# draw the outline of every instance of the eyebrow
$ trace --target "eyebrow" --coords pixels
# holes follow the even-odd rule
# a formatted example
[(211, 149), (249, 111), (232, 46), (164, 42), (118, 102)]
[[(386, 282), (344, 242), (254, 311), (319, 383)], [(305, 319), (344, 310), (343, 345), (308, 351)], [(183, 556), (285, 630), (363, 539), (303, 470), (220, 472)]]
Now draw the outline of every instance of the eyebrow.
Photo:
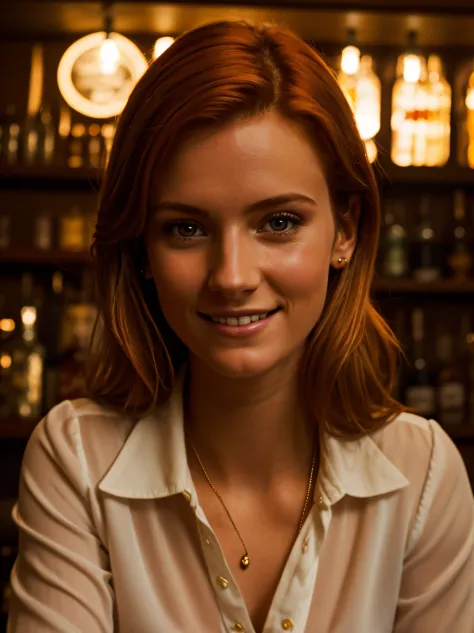
[[(261, 200), (250, 204), (244, 210), (245, 214), (261, 211), (295, 202), (303, 202), (312, 204), (314, 206), (318, 205), (311, 197), (295, 193), (288, 193)], [(194, 213), (204, 215), (209, 215), (206, 210), (197, 206), (179, 202), (167, 201), (165, 200), (153, 205), (152, 211), (155, 213), (163, 209)]]

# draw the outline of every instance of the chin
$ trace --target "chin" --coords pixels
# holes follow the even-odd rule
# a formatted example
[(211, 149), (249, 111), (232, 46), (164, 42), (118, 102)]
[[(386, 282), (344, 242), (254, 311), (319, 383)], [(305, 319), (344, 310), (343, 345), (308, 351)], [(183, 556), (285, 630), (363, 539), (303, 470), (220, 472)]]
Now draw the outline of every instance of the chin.
[(279, 359), (272, 354), (261, 350), (235, 350), (220, 350), (213, 354), (208, 352), (205, 356), (198, 355), (198, 358), (212, 369), (215, 373), (228, 378), (251, 378), (260, 376), (268, 372), (272, 369), (279, 363)]

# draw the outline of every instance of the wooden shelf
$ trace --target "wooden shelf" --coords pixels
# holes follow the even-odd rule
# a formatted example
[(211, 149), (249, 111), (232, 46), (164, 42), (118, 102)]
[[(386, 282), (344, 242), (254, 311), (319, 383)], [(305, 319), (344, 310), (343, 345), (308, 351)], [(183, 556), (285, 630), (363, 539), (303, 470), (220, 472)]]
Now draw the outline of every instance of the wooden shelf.
[(474, 278), (461, 281), (453, 279), (440, 279), (434, 282), (426, 283), (420, 283), (411, 279), (390, 279), (378, 277), (374, 280), (372, 288), (379, 295), (401, 294), (420, 295), (461, 295), (474, 294)]
[(58, 265), (73, 264), (86, 265), (92, 262), (91, 255), (87, 252), (80, 252), (64, 251), (57, 249), (53, 250), (43, 251), (31, 248), (14, 248), (6, 249), (0, 252), (0, 262), (3, 264), (43, 264)]
[(393, 164), (388, 156), (382, 156), (374, 167), (379, 180), (390, 185), (431, 185), (436, 186), (469, 187), (474, 187), (474, 169), (454, 164), (448, 164), (442, 167), (401, 167)]
[(14, 189), (19, 188), (38, 188), (45, 189), (66, 188), (98, 190), (100, 186), (102, 170), (95, 168), (88, 168), (74, 169), (63, 166), (42, 166), (6, 165), (0, 165), (0, 188)]

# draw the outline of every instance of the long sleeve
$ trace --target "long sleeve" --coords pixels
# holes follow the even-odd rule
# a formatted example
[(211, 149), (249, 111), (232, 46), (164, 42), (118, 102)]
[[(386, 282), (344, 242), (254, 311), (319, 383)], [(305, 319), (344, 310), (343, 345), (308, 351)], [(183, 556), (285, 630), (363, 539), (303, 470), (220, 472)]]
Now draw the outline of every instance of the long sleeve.
[(474, 501), (465, 466), (457, 449), (445, 432), (437, 425), (433, 425), (433, 442), (429, 469), (405, 559), (394, 633), (474, 633)]
[(29, 440), (23, 459), (20, 481), (19, 498), (12, 515), (19, 529), (19, 551), (11, 576), (13, 597), (7, 633), (113, 633), (114, 600), (107, 552), (98, 535), (94, 519), (93, 503), (80, 436), (79, 424), (73, 408), (68, 401), (53, 409), (38, 425)]

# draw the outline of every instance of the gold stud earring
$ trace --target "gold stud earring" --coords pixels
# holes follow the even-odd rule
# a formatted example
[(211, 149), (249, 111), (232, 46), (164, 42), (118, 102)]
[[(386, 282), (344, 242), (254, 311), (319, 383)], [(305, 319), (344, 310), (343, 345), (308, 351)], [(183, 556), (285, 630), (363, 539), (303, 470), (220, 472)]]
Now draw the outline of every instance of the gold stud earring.
[(339, 267), (344, 267), (348, 262), (347, 258), (343, 257), (339, 257), (337, 261)]

